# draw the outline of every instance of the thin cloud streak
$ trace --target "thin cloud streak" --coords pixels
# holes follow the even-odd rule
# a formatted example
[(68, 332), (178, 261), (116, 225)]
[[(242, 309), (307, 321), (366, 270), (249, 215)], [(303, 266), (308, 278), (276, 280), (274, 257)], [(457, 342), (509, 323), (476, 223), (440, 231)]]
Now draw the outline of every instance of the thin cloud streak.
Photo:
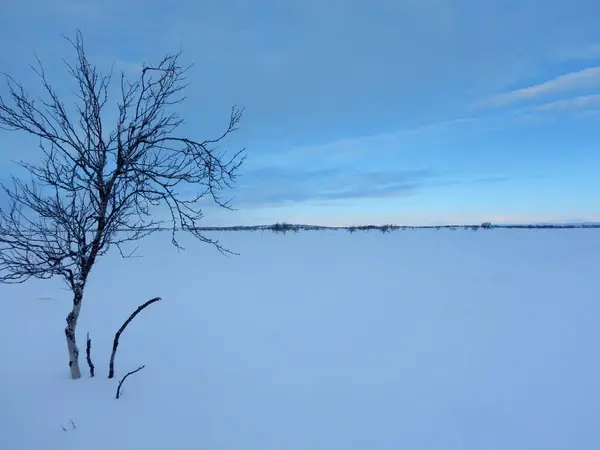
[(485, 107), (497, 107), (506, 106), (510, 104), (524, 101), (533, 100), (549, 95), (568, 92), (591, 87), (600, 86), (600, 67), (591, 67), (582, 70), (561, 75), (550, 80), (536, 85), (493, 96), (479, 103), (478, 106)]
[(593, 95), (580, 96), (572, 98), (550, 102), (539, 106), (536, 109), (543, 111), (569, 110), (576, 109), (584, 109), (591, 107), (600, 106), (600, 94), (591, 94)]
[(329, 204), (346, 204), (365, 199), (402, 198), (416, 196), (423, 188), (434, 187), (441, 188), (452, 185), (468, 185), (502, 183), (513, 179), (508, 176), (491, 176), (483, 177), (437, 172), (425, 169), (356, 172), (345, 169), (299, 170), (283, 169), (276, 166), (252, 171), (246, 174), (245, 182), (236, 189), (235, 205), (241, 209), (251, 210), (289, 206), (296, 204), (324, 205)]
[(298, 147), (260, 158), (257, 162), (269, 166), (286, 166), (292, 162), (308, 160), (335, 165), (348, 161), (356, 161), (384, 153), (388, 153), (393, 149), (401, 149), (406, 146), (410, 146), (414, 139), (422, 138), (429, 139), (441, 138), (458, 134), (478, 135), (503, 129), (508, 129), (529, 124), (543, 122), (553, 119), (551, 113), (564, 109), (577, 107), (581, 109), (596, 106), (600, 101), (600, 95), (593, 95), (548, 103), (537, 106), (529, 106), (493, 114), (461, 117), (443, 121), (424, 124), (376, 134), (344, 138), (333, 141)]
[(244, 178), (244, 184), (239, 186), (236, 197), (236, 206), (245, 209), (283, 206), (299, 203), (318, 203), (326, 201), (334, 201), (373, 198), (405, 197), (413, 195), (418, 188), (428, 183), (436, 174), (426, 170), (408, 170), (359, 172), (340, 169), (308, 170), (295, 170), (272, 167), (248, 172)]

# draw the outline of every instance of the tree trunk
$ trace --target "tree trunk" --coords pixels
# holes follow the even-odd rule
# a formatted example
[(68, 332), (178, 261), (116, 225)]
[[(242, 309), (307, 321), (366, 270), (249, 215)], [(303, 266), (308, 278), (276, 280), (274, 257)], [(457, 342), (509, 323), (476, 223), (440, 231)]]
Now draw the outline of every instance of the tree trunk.
[(66, 318), (67, 326), (65, 329), (67, 344), (69, 355), (69, 365), (72, 379), (79, 379), (81, 375), (79, 364), (79, 350), (76, 343), (76, 337), (75, 333), (81, 307), (81, 304), (83, 296), (83, 288), (78, 286), (75, 290), (73, 300), (73, 308)]

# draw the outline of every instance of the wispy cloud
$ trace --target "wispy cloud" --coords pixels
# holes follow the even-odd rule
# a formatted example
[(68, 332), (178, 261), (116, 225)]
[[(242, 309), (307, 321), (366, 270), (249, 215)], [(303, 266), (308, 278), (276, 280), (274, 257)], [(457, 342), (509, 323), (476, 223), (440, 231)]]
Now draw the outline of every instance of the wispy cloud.
[(340, 169), (305, 170), (296, 170), (277, 167), (271, 167), (252, 171), (245, 174), (243, 183), (240, 184), (235, 202), (238, 207), (244, 208), (271, 207), (289, 205), (293, 203), (335, 201), (355, 199), (400, 197), (413, 195), (417, 189), (427, 183), (432, 178), (437, 175), (427, 170), (401, 170), (360, 172)]
[(576, 109), (584, 109), (597, 106), (600, 106), (600, 94), (593, 94), (591, 95), (581, 96), (555, 101), (540, 105), (536, 107), (537, 110), (546, 111), (571, 110)]
[(533, 100), (549, 95), (575, 91), (576, 90), (600, 86), (600, 67), (592, 67), (581, 70), (561, 75), (542, 83), (513, 91), (493, 96), (479, 103), (478, 106), (497, 107), (505, 106), (514, 103)]
[(246, 210), (290, 206), (295, 204), (320, 205), (340, 205), (364, 199), (398, 198), (416, 196), (426, 187), (443, 187), (453, 185), (471, 185), (509, 182), (513, 177), (500, 175), (496, 176), (474, 176), (460, 172), (446, 173), (423, 169), (371, 170), (362, 171), (339, 168), (308, 170), (300, 170), (278, 167), (266, 167), (248, 172), (244, 175), (244, 181), (235, 190), (235, 206)]
[[(261, 156), (261, 165), (268, 166), (287, 166), (291, 164), (305, 164), (307, 160), (313, 163), (337, 165), (383, 154), (392, 154), (405, 147), (414, 139), (430, 139), (441, 138), (459, 130), (475, 132), (481, 128), (482, 122), (489, 122), (490, 120), (467, 116), (443, 121), (424, 123), (418, 125), (402, 127), (394, 130), (365, 135), (361, 135), (337, 139), (331, 141), (293, 147), (280, 151)], [(484, 127), (490, 124), (485, 123)]]

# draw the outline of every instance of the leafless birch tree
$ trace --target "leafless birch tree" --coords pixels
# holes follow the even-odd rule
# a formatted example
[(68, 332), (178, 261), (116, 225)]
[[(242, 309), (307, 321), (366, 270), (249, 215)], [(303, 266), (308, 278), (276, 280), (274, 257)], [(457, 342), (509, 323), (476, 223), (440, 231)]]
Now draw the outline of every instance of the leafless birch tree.
[(81, 377), (75, 333), (87, 281), (95, 262), (112, 247), (118, 247), (123, 257), (122, 244), (140, 239), (161, 228), (171, 228), (173, 245), (177, 245), (176, 232), (183, 231), (226, 252), (219, 242), (203, 235), (198, 228), (202, 215), (201, 201), (206, 198), (225, 208), (231, 208), (220, 196), (223, 190), (230, 187), (245, 156), (243, 150), (230, 156), (216, 150), (215, 146), (235, 130), (243, 111), (234, 107), (222, 134), (213, 139), (200, 141), (178, 135), (177, 131), (184, 121), (171, 109), (185, 99), (182, 95), (189, 67), (180, 65), (180, 53), (169, 54), (157, 64), (144, 66), (136, 81), (130, 82), (121, 71), (114, 120), (107, 124), (106, 114), (113, 71), (103, 75), (87, 58), (81, 33), (77, 31), (75, 39), (67, 39), (75, 51), (76, 59), (74, 65), (65, 61), (66, 69), (76, 85), (75, 106), (70, 110), (52, 86), (40, 61), (33, 68), (41, 83), (45, 98), (32, 99), (19, 81), (6, 74), (7, 95), (0, 97), (0, 129), (26, 132), (39, 138), (41, 157), (36, 163), (18, 162), (31, 175), (27, 181), (12, 177), (12, 183), (2, 186), (9, 200), (8, 205), (0, 210), (0, 282), (21, 283), (31, 278), (47, 279), (56, 276), (62, 277), (72, 293), (72, 309), (67, 316), (65, 332), (69, 355), (70, 374), (73, 379)]

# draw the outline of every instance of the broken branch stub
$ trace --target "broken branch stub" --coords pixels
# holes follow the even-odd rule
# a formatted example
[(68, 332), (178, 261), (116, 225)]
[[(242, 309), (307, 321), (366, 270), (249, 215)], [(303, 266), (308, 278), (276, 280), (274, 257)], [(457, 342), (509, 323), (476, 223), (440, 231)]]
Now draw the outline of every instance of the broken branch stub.
[(92, 361), (91, 356), (91, 340), (89, 336), (89, 332), (87, 333), (86, 352), (86, 359), (89, 367), (90, 373), (90, 377), (94, 377), (95, 375), (95, 367)]

